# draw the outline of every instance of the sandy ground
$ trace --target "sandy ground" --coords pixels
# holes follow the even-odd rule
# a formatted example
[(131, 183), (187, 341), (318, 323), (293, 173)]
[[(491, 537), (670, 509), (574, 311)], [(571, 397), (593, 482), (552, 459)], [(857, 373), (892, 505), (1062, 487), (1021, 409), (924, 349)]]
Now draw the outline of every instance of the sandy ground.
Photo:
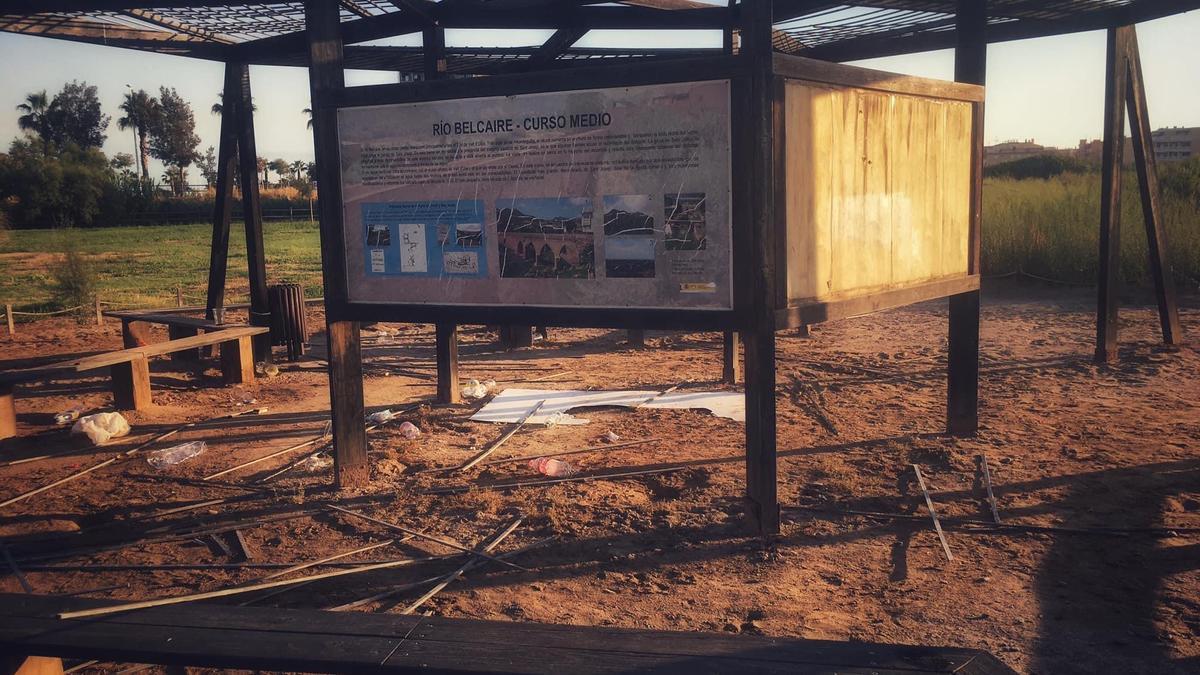
[[(309, 453), (303, 448), (200, 485), (202, 477), (321, 434), (328, 410), (327, 383), (319, 360), (283, 365), (279, 376), (224, 388), (213, 363), (152, 362), (155, 407), (128, 415), (134, 434), (109, 448), (91, 448), (52, 425), (52, 413), (75, 406), (98, 411), (111, 403), (104, 377), (36, 383), (18, 389), (19, 438), (0, 443), (0, 462), (63, 451), (53, 459), (0, 467), (0, 501), (92, 465), (184, 422), (202, 422), (157, 447), (196, 438), (209, 442), (206, 454), (158, 471), (141, 454), (0, 510), (0, 531), (35, 591), (113, 599), (144, 599), (228, 587), (275, 571), (256, 567), (110, 570), (97, 565), (238, 564), (240, 552), (230, 535), (203, 532), (239, 527), (256, 563), (302, 562), (394, 538), (386, 527), (326, 508), (331, 499), (370, 515), (478, 545), (520, 514), (523, 523), (495, 552), (541, 545), (512, 558), (531, 571), (481, 565), (420, 608), (447, 616), (975, 647), (988, 650), (1019, 671), (1042, 673), (1197, 673), (1200, 665), (1200, 353), (1193, 345), (1170, 351), (1157, 346), (1155, 313), (1144, 305), (1123, 311), (1121, 362), (1106, 367), (1092, 364), (1092, 298), (1087, 291), (1005, 286), (986, 292), (982, 334), (981, 431), (973, 440), (943, 437), (946, 303), (938, 302), (817, 327), (808, 339), (782, 334), (779, 343), (779, 485), (785, 512), (784, 535), (774, 542), (748, 537), (743, 515), (742, 424), (697, 410), (591, 410), (589, 425), (523, 429), (494, 458), (601, 445), (605, 432), (650, 443), (569, 457), (586, 474), (678, 467), (670, 472), (626, 479), (438, 495), (432, 490), (538, 478), (523, 461), (466, 472), (421, 472), (462, 463), (505, 429), (467, 420), (474, 406), (418, 408), (405, 416), (423, 435), (406, 441), (394, 423), (370, 433), (372, 481), (370, 488), (334, 494), (328, 468), (308, 463), (269, 481), (254, 483)], [(628, 350), (621, 331), (551, 329), (550, 341), (516, 352), (499, 351), (482, 327), (462, 330), (462, 375), (510, 386), (561, 388), (665, 388), (690, 378), (687, 388), (720, 388), (720, 335), (651, 332), (646, 350)], [(367, 405), (402, 410), (433, 397), (432, 332), (427, 326), (396, 326), (399, 336), (367, 335)], [(269, 606), (332, 607), (453, 570), (462, 557), (319, 582), (269, 597), (249, 594), (223, 599)], [(100, 328), (59, 320), (18, 326), (17, 337), (0, 336), (0, 368), (120, 346), (117, 323)], [(986, 455), (1003, 521), (1061, 528), (1057, 531), (1000, 531), (955, 519), (991, 521), (976, 468), (978, 455)], [(395, 543), (343, 559), (357, 561), (455, 553), (447, 547), (417, 539)], [(927, 517), (911, 464), (920, 465), (946, 529), (954, 560), (947, 562)], [(401, 612), (427, 585), (355, 610)], [(1200, 313), (1193, 298), (1182, 319), (1189, 336), (1200, 337)], [(262, 406), (267, 414), (206, 423), (214, 416)], [(843, 514), (846, 510), (915, 515), (910, 521)], [(5, 568), (0, 590), (19, 592), (19, 581)], [(44, 570), (45, 565), (91, 567)]]

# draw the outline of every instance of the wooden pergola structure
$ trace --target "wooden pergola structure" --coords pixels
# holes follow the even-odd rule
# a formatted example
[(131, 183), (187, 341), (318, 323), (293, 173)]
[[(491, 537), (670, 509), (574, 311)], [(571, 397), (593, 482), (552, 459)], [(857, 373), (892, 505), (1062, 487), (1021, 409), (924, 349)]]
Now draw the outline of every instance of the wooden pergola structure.
[[(1109, 33), (1096, 356), (1103, 361), (1116, 356), (1120, 173), (1125, 110), (1129, 111), (1164, 341), (1173, 344), (1181, 339), (1158, 204), (1154, 156), (1134, 24), (1200, 8), (1200, 0), (761, 0), (697, 2), (693, 0), (440, 0), (311, 0), (243, 5), (229, 0), (7, 0), (0, 11), (0, 31), (219, 61), (225, 64), (218, 183), (207, 307), (211, 319), (223, 308), (234, 171), (240, 171), (248, 248), (252, 323), (265, 326), (269, 320), (249, 75), (249, 65), (285, 65), (309, 68), (318, 173), (337, 480), (342, 485), (362, 483), (367, 477), (359, 324), (370, 319), (437, 322), (439, 397), (453, 401), (457, 390), (456, 323), (449, 313), (385, 310), (372, 313), (348, 300), (345, 278), (336, 112), (341, 106), (434, 99), (449, 92), (465, 98), (528, 89), (530, 72), (545, 81), (565, 82), (581, 72), (602, 82), (686, 69), (696, 62), (745, 83), (735, 116), (745, 152), (735, 152), (744, 198), (735, 222), (747, 291), (723, 323), (694, 322), (671, 314), (637, 317), (537, 311), (473, 313), (467, 319), (508, 323), (613, 326), (633, 329), (681, 327), (739, 331), (746, 343), (747, 413), (746, 465), (749, 512), (763, 534), (777, 533), (775, 406), (775, 330), (942, 296), (949, 298), (948, 432), (973, 435), (977, 427), (979, 316), (979, 235), (982, 147), (982, 116), (975, 120), (972, 183), (970, 189), (971, 244), (966, 278), (931, 290), (884, 295), (862, 302), (780, 309), (769, 300), (779, 295), (775, 263), (779, 215), (773, 189), (780, 177), (773, 127), (778, 100), (772, 97), (781, 54), (834, 63), (953, 47), (957, 82), (984, 85), (988, 43), (1097, 30)], [(573, 46), (588, 30), (721, 30), (722, 47), (673, 49), (581, 48)], [(446, 29), (550, 29), (544, 44), (518, 48), (458, 48), (446, 46)], [(401, 84), (346, 87), (346, 68), (400, 73)], [(385, 38), (420, 33), (421, 48), (361, 44)], [(737, 341), (727, 340), (727, 354), (737, 349)], [(964, 87), (954, 95), (974, 96)]]

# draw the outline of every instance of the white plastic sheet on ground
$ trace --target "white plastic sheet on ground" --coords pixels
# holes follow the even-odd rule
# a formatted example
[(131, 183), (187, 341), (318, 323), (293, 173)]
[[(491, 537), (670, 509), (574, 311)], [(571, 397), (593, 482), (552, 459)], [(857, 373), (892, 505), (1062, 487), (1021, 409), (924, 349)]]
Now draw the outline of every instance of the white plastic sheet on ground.
[(714, 415), (745, 422), (744, 394), (735, 392), (676, 391), (647, 402), (660, 392), (650, 390), (644, 391), (632, 390), (604, 391), (521, 389), (511, 387), (498, 395), (471, 417), (473, 421), (504, 423), (516, 423), (540, 401), (545, 401), (540, 410), (528, 420), (526, 424), (545, 424), (553, 419), (554, 424), (563, 425), (587, 424), (589, 420), (568, 414), (570, 410), (603, 406), (636, 407), (643, 404), (647, 408), (698, 409), (708, 410)]

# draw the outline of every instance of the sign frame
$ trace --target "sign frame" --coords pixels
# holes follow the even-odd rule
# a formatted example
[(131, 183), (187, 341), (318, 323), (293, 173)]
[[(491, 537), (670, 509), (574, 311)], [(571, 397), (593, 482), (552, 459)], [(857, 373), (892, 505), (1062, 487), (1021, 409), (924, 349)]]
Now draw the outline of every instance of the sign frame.
[[(605, 328), (719, 330), (736, 330), (746, 325), (748, 302), (744, 289), (751, 275), (746, 181), (734, 170), (730, 180), (732, 309), (627, 308), (457, 304), (364, 302), (350, 300), (344, 246), (326, 252), (326, 308), (331, 320), (427, 323), (536, 325)], [(745, 112), (741, 103), (749, 86), (745, 65), (732, 56), (679, 60), (650, 69), (624, 64), (535, 73), (344, 88), (331, 95), (334, 110), (358, 107), (610, 88), (725, 80), (730, 82), (730, 168), (744, 164), (747, 151), (744, 141)], [(345, 242), (344, 202), (340, 183), (335, 190), (322, 191), (336, 199), (337, 222), (332, 230)], [(335, 157), (327, 158), (341, 167), (340, 142)]]

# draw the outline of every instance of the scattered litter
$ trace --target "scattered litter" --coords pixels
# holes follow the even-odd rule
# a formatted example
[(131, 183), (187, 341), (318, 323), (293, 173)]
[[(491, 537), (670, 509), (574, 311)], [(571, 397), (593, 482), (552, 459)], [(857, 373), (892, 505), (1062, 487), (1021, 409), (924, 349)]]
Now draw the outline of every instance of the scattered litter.
[(389, 408), (384, 410), (375, 412), (368, 415), (366, 419), (368, 423), (376, 425), (385, 423), (395, 418), (396, 416)]
[(611, 406), (634, 408), (705, 409), (718, 416), (741, 422), (745, 422), (745, 399), (743, 394), (735, 392), (678, 391), (661, 394), (655, 391), (620, 390), (614, 391), (551, 390), (508, 388), (495, 397), (471, 417), (471, 421), (510, 423), (518, 421), (528, 410), (532, 401), (545, 400), (544, 406), (526, 422), (532, 424), (545, 424), (554, 416), (556, 425), (572, 425), (587, 424), (588, 420), (570, 415), (568, 411), (579, 408)]
[(94, 445), (102, 445), (112, 438), (122, 437), (130, 433), (130, 426), (120, 413), (113, 412), (109, 413), (99, 413), (83, 417), (77, 420), (73, 426), (71, 432), (86, 434)]
[(496, 386), (496, 381), (488, 379), (483, 382), (471, 378), (462, 389), (461, 393), (465, 398), (473, 400), (483, 398), (490, 394)]
[(257, 362), (255, 365), (255, 373), (260, 376), (273, 377), (279, 374), (280, 370), (278, 366), (272, 363), (262, 362)]
[(562, 411), (560, 411), (555, 413), (545, 420), (545, 425), (549, 427), (555, 426), (565, 421), (576, 419)]
[(82, 411), (78, 408), (73, 408), (66, 411), (58, 413), (54, 417), (55, 424), (61, 426), (68, 424), (80, 418)]
[(568, 462), (547, 457), (539, 457), (529, 461), (529, 467), (546, 476), (557, 477), (571, 476), (577, 473), (578, 469)]
[(608, 442), (614, 443), (620, 440), (621, 437), (614, 432), (610, 430), (602, 435), (601, 439)]
[(192, 441), (148, 453), (147, 462), (155, 468), (160, 469), (178, 464), (206, 452), (207, 446), (205, 441)]
[(417, 438), (421, 435), (421, 431), (414, 425), (410, 422), (407, 421), (400, 425), (399, 430), (401, 436), (407, 440), (413, 440)]
[(323, 470), (333, 466), (333, 458), (326, 453), (321, 452), (309, 456), (303, 463), (304, 468), (311, 470)]

